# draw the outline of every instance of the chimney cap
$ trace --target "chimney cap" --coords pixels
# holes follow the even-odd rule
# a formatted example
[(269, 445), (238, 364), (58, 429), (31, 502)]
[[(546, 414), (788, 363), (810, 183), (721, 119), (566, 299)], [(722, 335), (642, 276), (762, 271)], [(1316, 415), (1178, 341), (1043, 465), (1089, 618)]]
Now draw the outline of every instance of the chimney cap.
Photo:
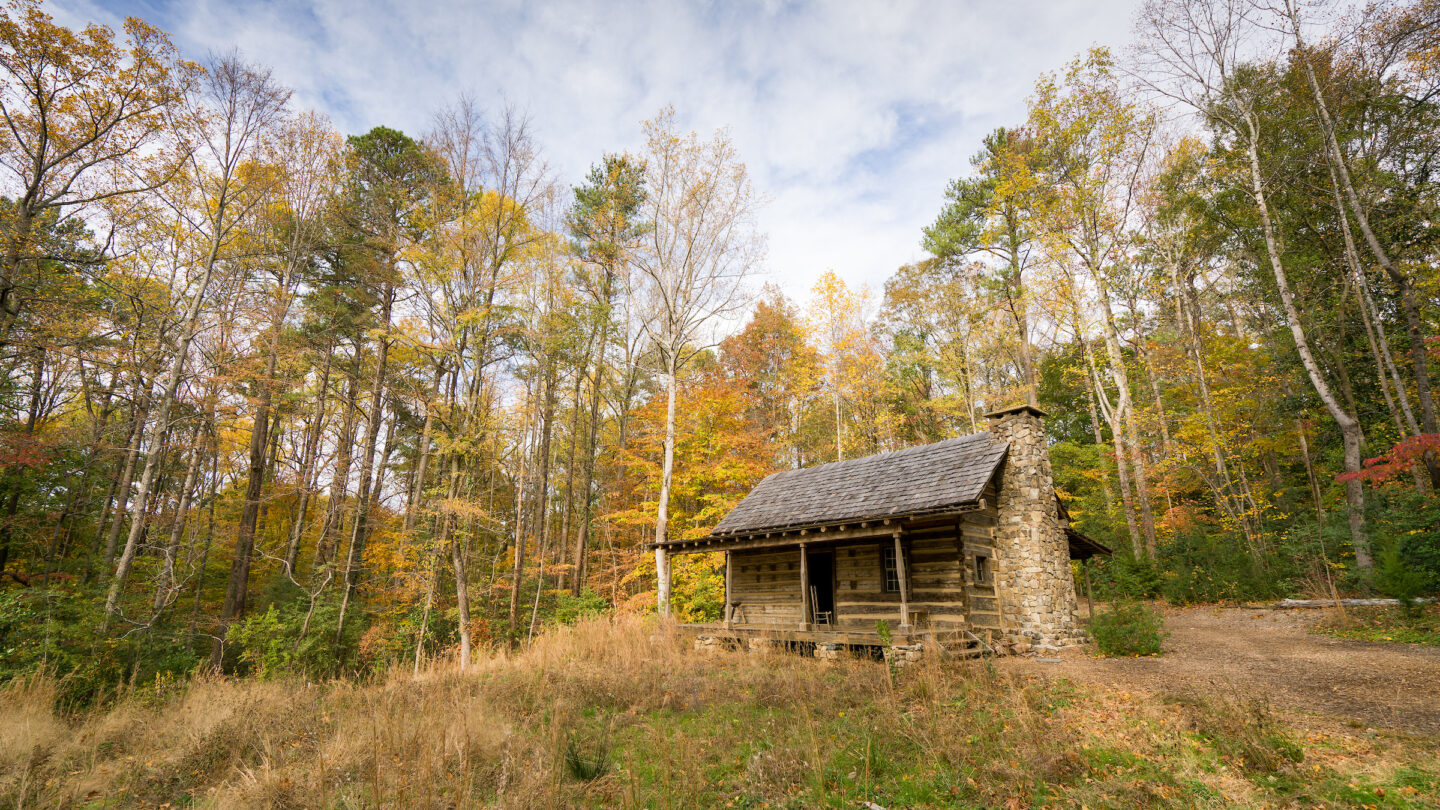
[(1042, 418), (1048, 417), (1049, 414), (1034, 405), (1026, 404), (1019, 404), (999, 409), (985, 414), (985, 418), (995, 419), (1012, 414), (1027, 412), (1037, 417)]

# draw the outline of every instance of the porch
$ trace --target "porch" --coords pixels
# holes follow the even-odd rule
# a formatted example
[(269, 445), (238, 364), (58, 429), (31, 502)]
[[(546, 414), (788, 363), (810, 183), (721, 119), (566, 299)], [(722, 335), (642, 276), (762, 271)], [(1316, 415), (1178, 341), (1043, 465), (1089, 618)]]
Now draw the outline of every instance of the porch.
[(771, 624), (751, 624), (716, 622), (696, 622), (676, 626), (682, 633), (697, 640), (706, 638), (747, 648), (752, 640), (786, 646), (797, 645), (831, 645), (843, 648), (873, 648), (878, 649), (934, 645), (951, 654), (972, 655), (993, 651), (986, 642), (967, 630), (936, 630), (921, 626), (904, 629), (892, 629), (887, 641), (875, 630), (820, 626), (807, 629), (781, 627)]

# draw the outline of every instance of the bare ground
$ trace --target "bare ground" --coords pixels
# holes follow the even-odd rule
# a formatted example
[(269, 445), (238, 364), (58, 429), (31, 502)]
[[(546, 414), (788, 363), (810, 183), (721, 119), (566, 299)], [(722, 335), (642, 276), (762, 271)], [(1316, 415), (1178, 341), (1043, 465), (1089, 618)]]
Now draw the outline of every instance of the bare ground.
[(1368, 727), (1424, 735), (1440, 735), (1440, 648), (1409, 644), (1381, 644), (1337, 639), (1308, 632), (1309, 626), (1323, 617), (1324, 611), (1202, 607), (1164, 609), (1169, 637), (1159, 658), (1095, 658), (1091, 647), (1062, 651), (1059, 663), (1020, 658), (1002, 659), (1000, 666), (1019, 672), (1063, 677), (1109, 687), (1124, 686), (1153, 693), (1196, 692), (1266, 699), (1276, 708), (1336, 720), (1352, 727)]

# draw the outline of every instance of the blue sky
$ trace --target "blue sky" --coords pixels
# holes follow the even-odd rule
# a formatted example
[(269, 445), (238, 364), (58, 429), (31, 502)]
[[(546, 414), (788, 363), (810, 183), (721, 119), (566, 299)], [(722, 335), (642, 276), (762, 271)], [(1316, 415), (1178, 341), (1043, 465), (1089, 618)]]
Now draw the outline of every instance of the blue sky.
[(640, 122), (672, 103), (681, 124), (705, 132), (727, 125), (768, 203), (759, 218), (770, 244), (764, 276), (801, 301), (826, 268), (877, 290), (898, 266), (922, 257), (920, 229), (936, 216), (948, 180), (968, 171), (968, 160), (988, 130), (1024, 120), (1024, 101), (1037, 76), (1096, 43), (1121, 48), (1128, 40), (1135, 0), (954, 0), (926, 2), (724, 2), (560, 0), (540, 3), (370, 0), (232, 0), (51, 0), (50, 11), (66, 25), (92, 20), (114, 25), (125, 15), (139, 16), (169, 32), (188, 57), (237, 48), (295, 90), (297, 104), (323, 111), (347, 134), (382, 124), (423, 136), (433, 111), (466, 93), (492, 112), (508, 103), (528, 115), (558, 181), (573, 186), (602, 154), (640, 147)]

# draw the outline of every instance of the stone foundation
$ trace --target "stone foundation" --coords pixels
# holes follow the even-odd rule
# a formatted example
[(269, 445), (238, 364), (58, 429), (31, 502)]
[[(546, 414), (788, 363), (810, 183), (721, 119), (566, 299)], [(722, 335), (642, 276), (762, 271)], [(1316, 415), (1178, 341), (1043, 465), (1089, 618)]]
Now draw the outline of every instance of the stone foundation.
[(1071, 631), (1056, 633), (1044, 633), (1034, 630), (1024, 630), (1015, 632), (993, 642), (992, 646), (1000, 655), (1014, 655), (1045, 654), (1082, 645), (1088, 641), (1083, 629), (1077, 628)]
[(909, 666), (918, 662), (924, 657), (925, 651), (924, 646), (920, 644), (910, 645), (892, 645), (884, 649), (884, 655), (887, 663), (897, 668)]
[(700, 652), (716, 652), (725, 649), (726, 645), (723, 639), (707, 635), (700, 635), (695, 638), (693, 646), (694, 650)]
[(834, 661), (842, 659), (846, 653), (846, 649), (844, 645), (836, 643), (820, 642), (814, 645), (813, 655), (817, 660)]

